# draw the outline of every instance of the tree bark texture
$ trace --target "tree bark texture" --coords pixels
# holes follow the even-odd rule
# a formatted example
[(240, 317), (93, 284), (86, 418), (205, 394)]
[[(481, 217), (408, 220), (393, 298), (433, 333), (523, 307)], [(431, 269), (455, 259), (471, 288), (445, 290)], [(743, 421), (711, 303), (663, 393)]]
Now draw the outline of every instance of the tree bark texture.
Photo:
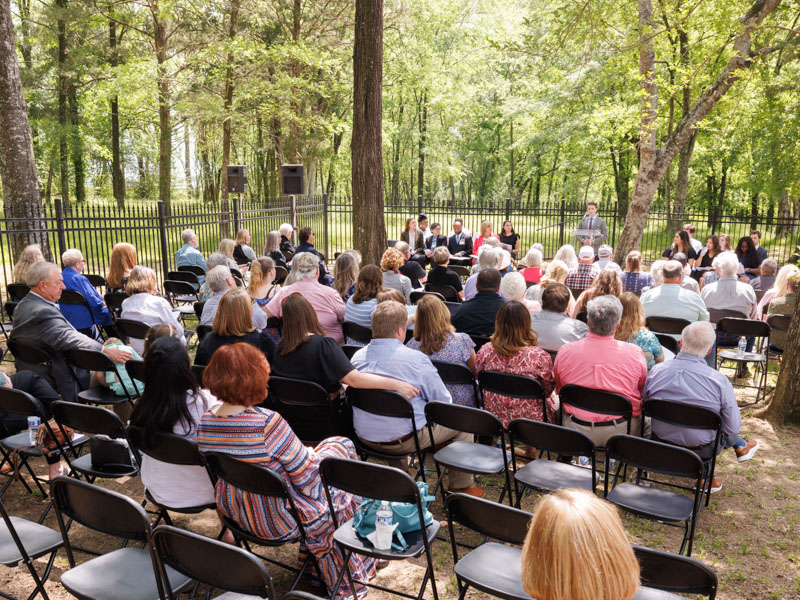
[[(122, 163), (119, 117), (119, 105), (118, 96), (115, 95), (110, 101), (112, 156), (111, 174), (112, 176), (112, 188), (114, 198), (120, 208), (124, 208), (125, 200), (125, 183), (124, 170)], [(109, 46), (111, 50), (111, 65), (115, 67), (118, 63), (117, 51), (118, 39), (115, 20), (109, 20)]]
[(190, 198), (194, 196), (192, 177), (191, 164), (190, 132), (189, 121), (187, 119), (184, 123), (184, 137), (183, 141), (184, 145), (184, 173), (187, 198)]
[[(233, 54), (231, 50), (227, 56), (227, 65), (225, 78), (224, 105), (225, 117), (223, 123), (222, 158), (221, 175), (223, 182), (221, 189), (221, 205), (222, 217), (220, 221), (220, 233), (223, 238), (230, 237), (230, 230), (229, 219), (230, 203), (227, 182), (227, 168), (230, 163), (232, 126), (232, 106), (234, 90)], [(231, 4), (231, 9), (228, 36), (229, 41), (233, 41), (236, 36), (241, 0), (234, 0)]]
[(70, 201), (68, 138), (69, 133), (68, 108), (69, 77), (66, 64), (67, 56), (67, 41), (65, 16), (66, 8), (66, 0), (57, 0), (58, 11), (57, 28), (58, 103), (58, 121), (59, 159), (61, 187), (60, 193), (64, 207), (68, 210)]
[(382, 146), (382, 68), (383, 46), (383, 0), (356, 0), (355, 20), (353, 129), (351, 146), (352, 164), (353, 238), (366, 263), (378, 264), (386, 246), (386, 234), (384, 218), (384, 192)]
[(7, 224), (9, 229), (24, 232), (10, 235), (13, 255), (17, 258), (27, 244), (39, 243), (45, 256), (50, 257), (46, 226), (42, 219), (43, 214), (32, 141), (32, 137), (23, 92), (15, 44), (15, 37), (9, 0), (0, 0), (0, 63), (3, 67), (0, 71), (0, 179), (2, 186), (6, 218), (14, 219)]
[(171, 213), (171, 116), (171, 95), (170, 82), (167, 71), (168, 49), (168, 24), (166, 15), (157, 2), (152, 2), (151, 7), (154, 28), (153, 32), (157, 63), (157, 76), (159, 119), (159, 198), (163, 203), (166, 216)]
[(80, 116), (76, 85), (76, 81), (71, 77), (69, 81), (68, 105), (69, 111), (70, 137), (70, 148), (75, 181), (75, 199), (77, 203), (83, 203), (86, 199), (85, 183), (84, 148), (83, 139), (80, 133)]
[(800, 303), (797, 303), (790, 324), (787, 336), (787, 342), (782, 356), (781, 367), (774, 396), (764, 412), (758, 416), (763, 416), (772, 422), (779, 424), (790, 423), (800, 423), (800, 377), (796, 376), (800, 369)]

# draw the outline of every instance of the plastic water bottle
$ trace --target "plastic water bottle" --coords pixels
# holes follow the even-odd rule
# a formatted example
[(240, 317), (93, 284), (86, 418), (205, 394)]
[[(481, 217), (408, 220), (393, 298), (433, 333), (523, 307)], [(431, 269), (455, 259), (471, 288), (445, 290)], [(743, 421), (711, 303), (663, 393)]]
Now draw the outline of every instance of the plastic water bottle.
[(36, 445), (36, 437), (37, 429), (41, 423), (40, 417), (35, 416), (30, 416), (26, 418), (29, 430), (29, 445), (34, 446)]
[(746, 340), (743, 336), (738, 339), (737, 353), (737, 357), (740, 359), (744, 358), (746, 350)]
[(376, 539), (375, 548), (381, 550), (388, 550), (391, 548), (393, 533), (393, 514), (390, 506), (387, 501), (382, 501), (376, 513)]

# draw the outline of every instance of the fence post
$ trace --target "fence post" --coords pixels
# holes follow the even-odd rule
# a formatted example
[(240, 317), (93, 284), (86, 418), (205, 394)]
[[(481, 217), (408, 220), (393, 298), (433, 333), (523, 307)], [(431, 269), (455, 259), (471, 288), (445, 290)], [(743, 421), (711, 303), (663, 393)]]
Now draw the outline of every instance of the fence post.
[(565, 210), (566, 208), (565, 204), (565, 200), (562, 196), (560, 203), (560, 214), (559, 237), (559, 247), (564, 245), (564, 239), (565, 229), (564, 227), (566, 218), (566, 214)]
[(328, 218), (328, 194), (324, 192), (322, 196), (323, 206), (323, 236), (325, 252), (324, 253), (326, 258), (330, 258), (329, 249), (329, 241)]
[(418, 194), (418, 209), (417, 214), (423, 214), (423, 198), (422, 194)]
[(717, 215), (717, 204), (715, 200), (712, 206), (711, 221), (711, 235), (716, 235)]
[(239, 223), (240, 195), (236, 195), (233, 199), (233, 211), (234, 229), (235, 233), (239, 231)]
[(611, 246), (616, 248), (616, 228), (617, 220), (619, 216), (619, 204), (617, 199), (614, 204), (614, 211), (612, 219), (612, 233)]
[(169, 270), (169, 265), (167, 248), (166, 225), (166, 219), (163, 201), (159, 200), (157, 205), (158, 207), (159, 231), (159, 236), (161, 248), (162, 267), (163, 271), (162, 274), (165, 278)]
[[(505, 200), (505, 220), (510, 220), (511, 208), (511, 199), (512, 198), (508, 197)], [(502, 228), (500, 230), (502, 233)]]
[(65, 236), (65, 231), (63, 213), (62, 198), (54, 198), (56, 218), (57, 234), (59, 249), (59, 258), (67, 250)]

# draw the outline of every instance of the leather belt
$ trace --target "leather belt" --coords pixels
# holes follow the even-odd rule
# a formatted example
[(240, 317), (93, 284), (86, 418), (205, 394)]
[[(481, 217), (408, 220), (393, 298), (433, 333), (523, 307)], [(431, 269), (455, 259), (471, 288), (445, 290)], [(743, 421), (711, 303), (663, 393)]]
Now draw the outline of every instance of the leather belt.
[(594, 421), (586, 421), (578, 418), (570, 414), (570, 417), (573, 422), (584, 426), (591, 427), (598, 427), (613, 426), (627, 422), (624, 418), (615, 419), (613, 420), (593, 422)]

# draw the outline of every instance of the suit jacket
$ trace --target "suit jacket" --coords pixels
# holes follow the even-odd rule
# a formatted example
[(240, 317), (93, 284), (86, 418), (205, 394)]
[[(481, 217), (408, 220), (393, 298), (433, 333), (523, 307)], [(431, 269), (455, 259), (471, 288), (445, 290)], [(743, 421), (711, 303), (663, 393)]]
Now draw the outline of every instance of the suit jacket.
[(760, 246), (756, 248), (756, 252), (759, 260), (759, 264), (768, 257), (768, 253), (766, 249)]
[(763, 275), (758, 277), (757, 277), (750, 281), (750, 285), (757, 291), (765, 291), (769, 289), (774, 285), (777, 276), (771, 275)]
[(424, 236), (421, 230), (417, 229), (416, 234), (414, 240), (409, 240), (409, 230), (404, 230), (401, 234), (401, 241), (408, 243), (410, 247), (413, 254), (420, 254), (424, 252), (425, 245)]
[(460, 244), (456, 239), (456, 234), (451, 235), (448, 239), (447, 245), (451, 255), (456, 256), (469, 256), (472, 254), (473, 244), (472, 237), (465, 234), (462, 230)]
[(27, 294), (14, 310), (13, 327), (10, 337), (10, 341), (18, 341), (45, 351), (52, 357), (49, 371), (46, 365), (35, 365), (16, 359), (17, 370), (30, 370), (49, 380), (58, 390), (65, 401), (77, 402), (77, 391), (88, 386), (88, 378), (83, 382), (77, 381), (74, 373), (64, 358), (64, 351), (75, 349), (102, 350), (102, 344), (78, 332), (67, 320), (59, 310), (57, 305), (32, 292)]
[[(595, 232), (593, 239), (594, 239), (593, 247), (596, 255), (599, 248), (608, 238), (608, 228), (606, 222), (601, 217), (595, 216), (593, 219), (591, 230)], [(589, 224), (590, 219), (588, 217), (582, 219), (577, 228), (577, 229), (586, 230), (590, 229)], [(581, 235), (577, 235), (576, 237), (581, 244), (589, 236)]]
[(448, 247), (448, 241), (446, 237), (442, 235), (436, 236), (431, 235), (425, 242), (425, 246), (426, 250), (431, 250), (434, 239), (436, 242), (436, 248), (441, 246)]
[(488, 336), (494, 334), (496, 314), (506, 300), (494, 292), (480, 291), (472, 299), (463, 303), (452, 317), (451, 322), (458, 332), (464, 332), (475, 335)]

